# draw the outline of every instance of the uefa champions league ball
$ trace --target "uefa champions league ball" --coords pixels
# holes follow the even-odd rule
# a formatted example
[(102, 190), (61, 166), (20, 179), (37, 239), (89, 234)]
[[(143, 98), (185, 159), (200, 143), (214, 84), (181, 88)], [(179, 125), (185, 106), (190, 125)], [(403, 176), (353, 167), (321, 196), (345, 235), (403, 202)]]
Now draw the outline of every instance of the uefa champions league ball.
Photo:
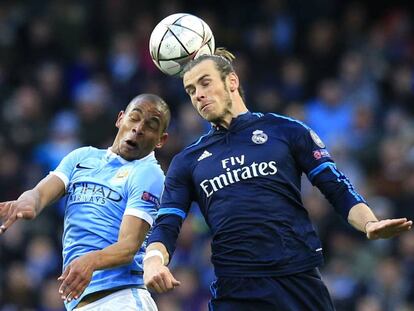
[(164, 73), (170, 75), (178, 75), (189, 61), (203, 54), (213, 54), (215, 49), (215, 42), (213, 34), (208, 24), (198, 17), (190, 14), (182, 13), (177, 13), (166, 17), (157, 24), (150, 36), (149, 47), (151, 57), (156, 66)]

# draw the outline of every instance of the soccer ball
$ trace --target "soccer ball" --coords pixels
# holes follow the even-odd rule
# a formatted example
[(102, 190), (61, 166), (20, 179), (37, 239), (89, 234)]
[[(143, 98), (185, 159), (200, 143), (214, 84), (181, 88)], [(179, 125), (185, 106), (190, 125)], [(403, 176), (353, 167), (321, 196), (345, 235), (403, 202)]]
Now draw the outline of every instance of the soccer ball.
[(180, 73), (185, 65), (191, 60), (203, 54), (214, 54), (215, 42), (214, 37), (210, 28), (203, 20), (193, 15), (184, 13), (177, 13), (166, 17), (157, 24), (150, 36), (149, 47), (151, 57), (156, 66), (163, 72), (169, 75), (175, 75)]

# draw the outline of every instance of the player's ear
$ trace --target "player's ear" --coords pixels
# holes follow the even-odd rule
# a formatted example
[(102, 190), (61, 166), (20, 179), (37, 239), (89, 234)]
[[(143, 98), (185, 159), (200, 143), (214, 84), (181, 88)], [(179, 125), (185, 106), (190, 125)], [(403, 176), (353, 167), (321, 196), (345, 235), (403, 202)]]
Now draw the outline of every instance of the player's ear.
[(239, 80), (237, 74), (233, 72), (232, 72), (228, 74), (229, 84), (229, 88), (231, 92), (238, 90), (239, 86)]
[(168, 133), (163, 133), (160, 138), (158, 143), (154, 146), (157, 148), (161, 148), (166, 142), (168, 138)]
[(117, 118), (115, 125), (118, 129), (119, 128), (124, 115), (124, 111), (120, 111)]

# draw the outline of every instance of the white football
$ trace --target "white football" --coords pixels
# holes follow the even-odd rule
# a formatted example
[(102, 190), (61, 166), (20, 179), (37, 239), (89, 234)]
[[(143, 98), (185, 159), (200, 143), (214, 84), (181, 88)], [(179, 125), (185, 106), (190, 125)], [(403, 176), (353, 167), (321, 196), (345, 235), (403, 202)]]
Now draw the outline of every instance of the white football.
[(215, 49), (215, 42), (213, 34), (208, 24), (198, 17), (187, 13), (176, 13), (168, 16), (159, 22), (153, 30), (150, 37), (149, 48), (151, 57), (156, 66), (163, 72), (169, 75), (175, 75), (180, 73), (185, 65), (191, 60), (203, 54), (213, 54)]

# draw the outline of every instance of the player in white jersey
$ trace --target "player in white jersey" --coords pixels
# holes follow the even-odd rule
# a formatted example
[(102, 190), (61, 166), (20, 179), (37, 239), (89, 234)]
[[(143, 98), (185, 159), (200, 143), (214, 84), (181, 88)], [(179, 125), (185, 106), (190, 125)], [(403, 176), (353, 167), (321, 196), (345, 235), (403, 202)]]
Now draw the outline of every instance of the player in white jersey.
[(170, 118), (169, 108), (161, 98), (152, 94), (142, 94), (133, 99), (124, 111), (119, 113), (116, 123), (118, 132), (111, 147), (105, 150), (89, 147), (85, 147), (74, 150), (63, 159), (57, 168), (37, 184), (34, 188), (23, 193), (17, 200), (0, 203), (0, 234), (5, 232), (17, 219), (33, 219), (46, 207), (66, 194), (63, 241), (63, 272), (59, 279), (61, 283), (59, 290), (67, 310), (158, 310), (149, 293), (144, 286), (142, 261), (146, 245), (146, 237), (159, 208), (159, 200), (163, 187), (164, 175), (154, 155), (154, 149), (162, 147), (168, 136), (166, 132)]

